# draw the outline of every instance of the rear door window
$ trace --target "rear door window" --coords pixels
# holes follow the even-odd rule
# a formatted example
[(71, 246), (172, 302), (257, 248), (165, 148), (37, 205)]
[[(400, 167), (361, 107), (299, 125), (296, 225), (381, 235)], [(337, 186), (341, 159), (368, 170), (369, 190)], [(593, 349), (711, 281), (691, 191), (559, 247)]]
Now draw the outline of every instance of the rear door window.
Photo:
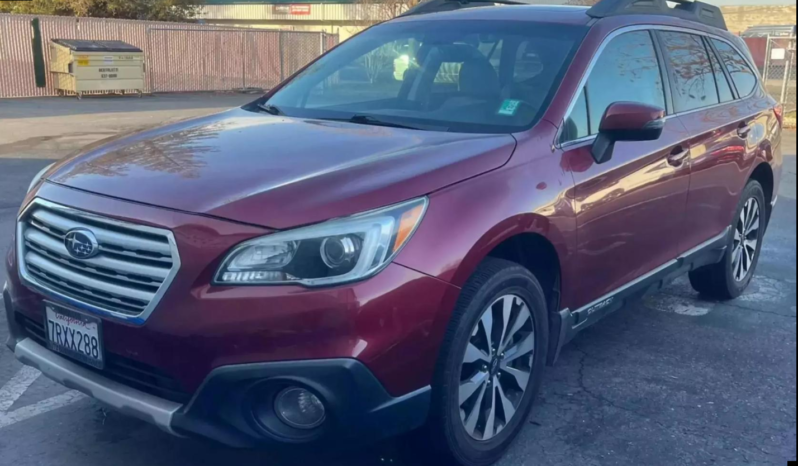
[(702, 37), (686, 33), (670, 32), (660, 32), (666, 57), (669, 64), (675, 111), (679, 113), (695, 110), (721, 103), (709, 54), (704, 44)]
[(726, 103), (734, 100), (734, 95), (726, 74), (721, 64), (714, 51), (710, 47), (709, 53), (716, 81), (721, 104), (722, 103)]
[(715, 39), (713, 39), (713, 43), (718, 50), (725, 65), (730, 73), (739, 94), (743, 98), (752, 94), (756, 88), (758, 83), (758, 79), (756, 74), (751, 68), (746, 59), (732, 46), (726, 42)]

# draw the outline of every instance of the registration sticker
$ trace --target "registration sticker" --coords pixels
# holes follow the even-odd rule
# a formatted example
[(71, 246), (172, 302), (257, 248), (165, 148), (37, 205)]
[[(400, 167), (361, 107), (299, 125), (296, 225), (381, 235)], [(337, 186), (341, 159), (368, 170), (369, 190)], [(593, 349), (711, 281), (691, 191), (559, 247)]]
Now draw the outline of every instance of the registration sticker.
[(522, 101), (510, 99), (506, 99), (502, 104), (498, 112), (499, 115), (508, 116), (514, 116), (517, 112), (520, 106), (521, 102)]

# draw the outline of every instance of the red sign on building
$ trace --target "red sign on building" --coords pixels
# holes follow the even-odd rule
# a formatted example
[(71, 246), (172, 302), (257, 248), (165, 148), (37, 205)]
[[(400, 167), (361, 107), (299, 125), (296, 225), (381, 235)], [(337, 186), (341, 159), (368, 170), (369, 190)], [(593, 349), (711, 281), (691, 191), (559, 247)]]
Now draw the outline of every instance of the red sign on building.
[(274, 14), (284, 15), (288, 15), (303, 16), (311, 15), (312, 11), (312, 6), (309, 4), (277, 4), (273, 6), (273, 10)]
[(312, 5), (308, 4), (291, 4), (290, 7), (290, 14), (295, 15), (300, 15), (304, 16), (307, 15), (311, 15), (312, 9), (311, 11)]

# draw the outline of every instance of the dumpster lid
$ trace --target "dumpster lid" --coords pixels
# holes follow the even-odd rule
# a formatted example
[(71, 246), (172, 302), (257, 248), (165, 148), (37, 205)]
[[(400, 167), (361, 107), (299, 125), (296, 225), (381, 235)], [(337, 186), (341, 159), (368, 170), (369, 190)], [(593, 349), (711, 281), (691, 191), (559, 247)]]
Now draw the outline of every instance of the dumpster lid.
[(97, 41), (70, 39), (52, 39), (52, 42), (63, 46), (77, 52), (111, 52), (134, 53), (143, 53), (141, 49), (121, 41), (114, 40), (108, 41)]

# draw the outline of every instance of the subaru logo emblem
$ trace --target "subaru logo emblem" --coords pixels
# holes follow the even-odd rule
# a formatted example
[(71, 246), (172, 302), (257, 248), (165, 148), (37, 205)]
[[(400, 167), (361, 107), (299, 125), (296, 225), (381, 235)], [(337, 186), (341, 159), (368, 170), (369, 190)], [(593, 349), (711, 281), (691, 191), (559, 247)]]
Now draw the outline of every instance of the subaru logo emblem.
[(95, 235), (90, 231), (86, 229), (72, 229), (65, 235), (64, 243), (68, 252), (73, 258), (81, 260), (86, 260), (96, 256), (99, 252), (99, 244)]

